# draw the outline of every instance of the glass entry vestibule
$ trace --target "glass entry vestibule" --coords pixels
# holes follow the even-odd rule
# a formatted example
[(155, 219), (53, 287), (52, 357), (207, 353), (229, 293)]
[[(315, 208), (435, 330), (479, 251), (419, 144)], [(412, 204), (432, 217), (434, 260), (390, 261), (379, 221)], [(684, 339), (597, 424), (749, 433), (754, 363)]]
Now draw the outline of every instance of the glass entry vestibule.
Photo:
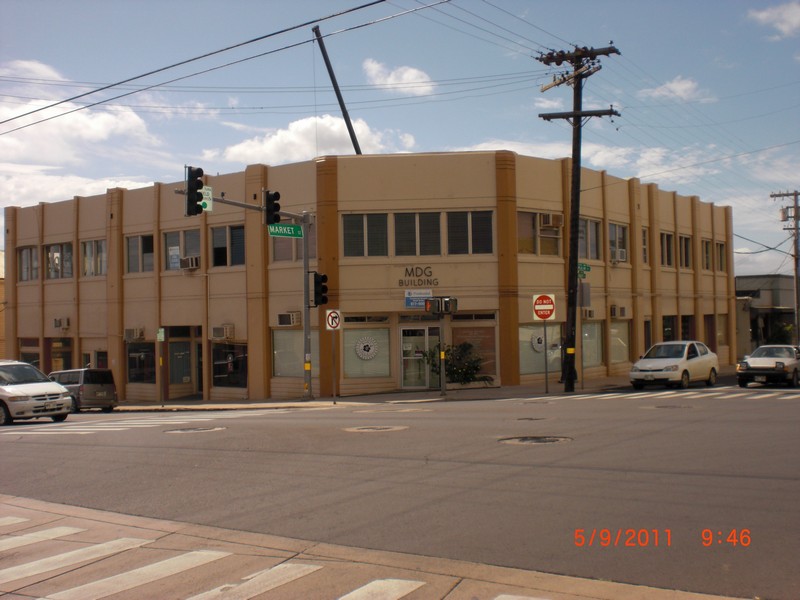
[(438, 361), (438, 345), (440, 341), (440, 326), (406, 326), (401, 329), (401, 355), (402, 359), (401, 370), (402, 389), (413, 389), (440, 388), (439, 374), (433, 372), (430, 365), (426, 359), (426, 352), (432, 353)]

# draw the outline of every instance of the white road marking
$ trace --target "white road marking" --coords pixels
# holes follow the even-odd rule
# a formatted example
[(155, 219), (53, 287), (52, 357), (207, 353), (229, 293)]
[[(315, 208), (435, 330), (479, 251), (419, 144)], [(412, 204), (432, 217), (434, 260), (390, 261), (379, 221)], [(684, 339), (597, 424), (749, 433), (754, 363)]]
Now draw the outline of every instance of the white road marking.
[(12, 536), (5, 539), (0, 540), (0, 551), (3, 551), (32, 544), (42, 541), (51, 540), (86, 531), (85, 529), (69, 527), (58, 527), (16, 536)]
[(284, 563), (249, 576), (244, 583), (227, 584), (192, 597), (187, 600), (215, 600), (219, 599), (230, 600), (248, 600), (263, 593), (275, 589), (323, 568), (315, 565)]
[(49, 595), (44, 600), (98, 600), (114, 594), (121, 593), (166, 577), (230, 556), (228, 552), (202, 550), (187, 553), (123, 573), (70, 589)]
[(0, 526), (6, 526), (18, 524), (23, 523), (29, 521), (29, 519), (17, 517), (2, 517), (0, 520)]
[(149, 540), (133, 538), (122, 538), (108, 542), (84, 548), (20, 565), (0, 570), (0, 585), (62, 568), (69, 567), (84, 562), (104, 557), (153, 542), (153, 540)]
[(395, 600), (401, 598), (423, 586), (425, 582), (397, 579), (384, 579), (373, 581), (341, 597), (340, 600)]

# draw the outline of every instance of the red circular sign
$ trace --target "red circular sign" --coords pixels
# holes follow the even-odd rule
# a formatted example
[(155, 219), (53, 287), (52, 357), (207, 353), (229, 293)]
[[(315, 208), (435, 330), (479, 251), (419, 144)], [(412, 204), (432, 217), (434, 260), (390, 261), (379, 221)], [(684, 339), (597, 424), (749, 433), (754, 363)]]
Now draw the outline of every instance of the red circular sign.
[(548, 320), (553, 317), (555, 310), (555, 303), (553, 298), (548, 295), (539, 295), (534, 298), (533, 309), (535, 317), (542, 320)]

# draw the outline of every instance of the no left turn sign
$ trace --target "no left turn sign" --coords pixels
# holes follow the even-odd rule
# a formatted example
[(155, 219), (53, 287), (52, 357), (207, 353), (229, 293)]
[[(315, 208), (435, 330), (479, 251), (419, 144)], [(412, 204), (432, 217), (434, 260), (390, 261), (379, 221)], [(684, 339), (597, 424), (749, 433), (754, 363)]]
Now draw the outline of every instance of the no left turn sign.
[(341, 329), (341, 316), (338, 310), (326, 310), (326, 329), (335, 331)]
[(555, 318), (555, 298), (553, 294), (540, 294), (533, 297), (533, 316), (534, 320), (551, 320)]

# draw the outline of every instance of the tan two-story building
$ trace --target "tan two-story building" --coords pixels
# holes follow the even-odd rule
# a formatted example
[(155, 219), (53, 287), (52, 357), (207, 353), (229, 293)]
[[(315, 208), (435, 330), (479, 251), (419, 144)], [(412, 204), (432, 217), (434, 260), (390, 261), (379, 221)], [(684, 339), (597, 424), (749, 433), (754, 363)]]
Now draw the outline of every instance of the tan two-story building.
[[(312, 389), (315, 396), (439, 388), (439, 378), (425, 357), (440, 341), (455, 346), (467, 341), (493, 386), (517, 385), (560, 375), (562, 331), (566, 310), (570, 161), (542, 159), (502, 151), (455, 153), (325, 157), (281, 166), (252, 165), (242, 172), (204, 178), (216, 196), (261, 207), (263, 190), (279, 190), (282, 211), (312, 216), (308, 233), (310, 270), (328, 275), (329, 304), (311, 310)], [(113, 368), (122, 401), (154, 401), (187, 397), (213, 401), (303, 396), (304, 314), (302, 239), (268, 236), (261, 211), (215, 203), (213, 211), (186, 218), (182, 181), (139, 189), (110, 189), (106, 194), (6, 210), (7, 354), (39, 365), (45, 371), (89, 364)], [(620, 374), (655, 341), (684, 338), (703, 339), (727, 365), (736, 360), (734, 276), (732, 266), (732, 210), (594, 170), (582, 170), (579, 259), (583, 267), (577, 362), (579, 378)], [(425, 311), (425, 297), (456, 297), (458, 312), (440, 318)], [(555, 320), (535, 321), (531, 299), (541, 294), (555, 295)], [(325, 328), (325, 311), (334, 308), (342, 318), (336, 331)]]

